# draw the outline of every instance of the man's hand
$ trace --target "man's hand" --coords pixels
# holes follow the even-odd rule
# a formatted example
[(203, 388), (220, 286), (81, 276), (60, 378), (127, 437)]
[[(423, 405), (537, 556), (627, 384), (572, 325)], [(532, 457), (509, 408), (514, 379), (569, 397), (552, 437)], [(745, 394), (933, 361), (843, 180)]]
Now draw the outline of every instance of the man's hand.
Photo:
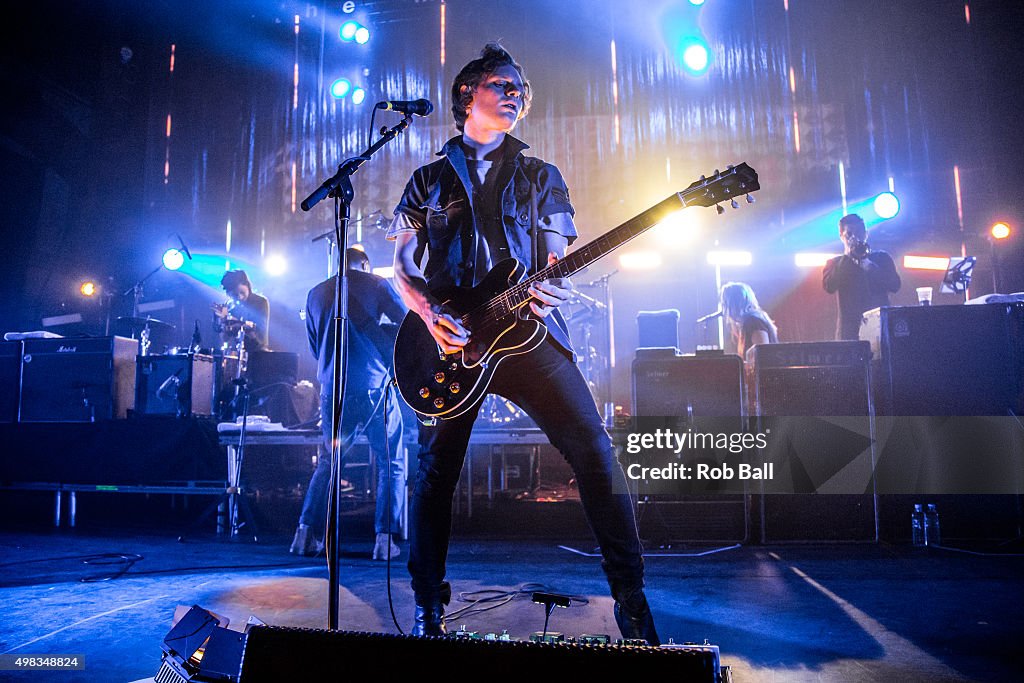
[[(553, 278), (532, 284), (527, 291), (536, 301), (530, 301), (530, 307), (534, 314), (542, 318), (547, 317), (556, 308), (570, 299), (573, 291), (573, 286), (570, 280), (566, 278)], [(559, 260), (555, 252), (549, 252), (548, 257), (548, 266), (553, 265)]]
[(434, 304), (420, 314), (430, 333), (438, 345), (445, 354), (453, 354), (463, 348), (468, 342), (470, 334), (458, 318), (447, 306)]
[(222, 320), (227, 318), (229, 314), (229, 310), (227, 306), (223, 304), (216, 303), (211, 305), (211, 307), (216, 317), (222, 319)]

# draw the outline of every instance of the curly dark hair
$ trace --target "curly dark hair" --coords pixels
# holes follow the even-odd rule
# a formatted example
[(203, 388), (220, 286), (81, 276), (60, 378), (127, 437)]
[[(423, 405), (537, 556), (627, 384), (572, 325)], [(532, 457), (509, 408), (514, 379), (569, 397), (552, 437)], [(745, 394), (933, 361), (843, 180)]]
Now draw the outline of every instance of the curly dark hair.
[(250, 280), (244, 270), (235, 270), (227, 271), (221, 279), (221, 286), (226, 291), (231, 291), (240, 284), (245, 284), (251, 291), (252, 287)]
[(489, 43), (482, 49), (480, 57), (466, 64), (454, 79), (451, 91), (452, 111), (457, 129), (463, 131), (467, 115), (466, 110), (473, 98), (473, 91), (491, 74), (502, 66), (512, 66), (518, 73), (523, 82), (522, 99), (523, 103), (519, 118), (523, 117), (528, 113), (532, 98), (531, 86), (525, 75), (523, 67), (498, 43)]

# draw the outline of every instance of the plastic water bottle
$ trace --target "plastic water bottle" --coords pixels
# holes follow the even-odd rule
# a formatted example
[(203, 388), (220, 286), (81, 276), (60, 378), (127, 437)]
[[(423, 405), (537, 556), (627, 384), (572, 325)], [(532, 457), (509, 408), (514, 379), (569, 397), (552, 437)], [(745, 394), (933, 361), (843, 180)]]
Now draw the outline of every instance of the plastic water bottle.
[(928, 504), (924, 517), (924, 539), (925, 545), (934, 546), (941, 546), (941, 535), (939, 517), (935, 504)]
[(912, 544), (916, 547), (922, 547), (926, 545), (925, 530), (925, 521), (923, 509), (921, 504), (914, 504), (911, 520), (912, 526)]

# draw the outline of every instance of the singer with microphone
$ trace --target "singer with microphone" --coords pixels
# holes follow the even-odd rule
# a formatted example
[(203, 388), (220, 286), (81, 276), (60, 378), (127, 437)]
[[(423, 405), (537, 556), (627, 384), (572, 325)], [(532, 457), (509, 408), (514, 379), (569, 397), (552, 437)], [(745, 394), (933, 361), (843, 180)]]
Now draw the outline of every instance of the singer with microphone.
[(889, 294), (900, 290), (901, 282), (891, 255), (883, 251), (873, 251), (868, 246), (865, 222), (858, 214), (848, 214), (839, 221), (840, 238), (844, 245), (844, 255), (828, 260), (823, 270), (823, 288), (828, 293), (837, 295), (838, 308), (836, 340), (858, 340), (864, 312), (873, 308), (890, 305)]
[[(490, 44), (458, 73), (452, 85), (452, 113), (459, 135), (449, 140), (440, 151), (441, 159), (415, 170), (403, 194), (387, 236), (395, 242), (395, 283), (411, 314), (420, 317), (439, 348), (453, 355), (470, 343), (472, 332), (443, 304), (442, 291), (447, 286), (476, 286), (498, 262), (514, 257), (533, 272), (557, 261), (577, 236), (568, 189), (557, 167), (524, 153), (529, 147), (509, 134), (528, 112), (532, 94), (523, 69), (501, 45)], [(543, 342), (528, 352), (506, 358), (495, 371), (489, 389), (517, 404), (537, 422), (574, 470), (583, 508), (601, 548), (603, 568), (615, 600), (614, 617), (623, 637), (660, 644), (644, 591), (644, 566), (634, 513), (622, 470), (586, 382), (576, 363), (565, 323), (558, 309), (572, 296), (572, 285), (565, 278), (550, 278), (531, 285), (529, 311), (548, 327)], [(451, 597), (446, 563), (452, 524), (452, 504), (479, 404), (461, 416), (421, 427), (418, 471), (411, 501), (409, 567), (416, 606), (413, 636), (442, 636), (445, 632), (444, 610)]]

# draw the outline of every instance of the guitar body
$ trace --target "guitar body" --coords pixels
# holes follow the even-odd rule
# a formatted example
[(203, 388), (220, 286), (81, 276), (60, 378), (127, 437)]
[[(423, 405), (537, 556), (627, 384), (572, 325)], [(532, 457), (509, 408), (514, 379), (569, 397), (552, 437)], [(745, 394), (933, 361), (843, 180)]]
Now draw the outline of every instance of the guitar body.
[[(421, 318), (413, 313), (407, 314), (399, 330), (395, 346), (395, 372), (400, 393), (409, 406), (423, 418), (450, 419), (461, 415), (479, 403), (486, 394), (494, 372), (504, 358), (529, 352), (543, 342), (547, 332), (546, 326), (530, 312), (529, 306), (522, 306), (488, 319), (485, 324), (471, 327), (469, 343), (459, 353), (444, 355)], [(478, 309), (512, 286), (520, 282), (525, 274), (525, 267), (515, 259), (507, 259), (497, 264), (476, 287), (454, 289), (435, 293), (459, 317)]]

